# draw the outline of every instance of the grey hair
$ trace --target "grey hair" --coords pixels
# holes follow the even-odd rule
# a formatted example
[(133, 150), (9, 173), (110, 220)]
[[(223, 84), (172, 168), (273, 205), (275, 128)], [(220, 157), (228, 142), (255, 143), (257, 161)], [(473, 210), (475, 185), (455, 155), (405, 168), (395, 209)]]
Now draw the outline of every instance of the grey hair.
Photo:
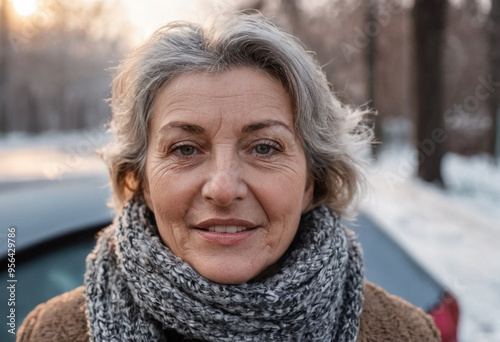
[(113, 80), (111, 105), (113, 115), (110, 128), (115, 138), (114, 142), (105, 148), (102, 154), (108, 165), (114, 193), (114, 204), (119, 210), (135, 192), (141, 191), (145, 174), (146, 154), (148, 142), (148, 125), (155, 99), (161, 88), (176, 76), (188, 72), (220, 73), (239, 66), (251, 66), (263, 71), (280, 81), (292, 100), (295, 112), (295, 127), (304, 146), (309, 174), (314, 181), (314, 197), (309, 209), (324, 204), (344, 216), (352, 204), (357, 202), (364, 186), (364, 177), (362, 171), (362, 162), (354, 151), (371, 140), (371, 130), (362, 124), (367, 112), (344, 105), (332, 94), (326, 77), (314, 56), (308, 53), (297, 39), (283, 31), (259, 14), (232, 13), (219, 16), (206, 26), (185, 22), (174, 22), (160, 28), (128, 57), (120, 66)]

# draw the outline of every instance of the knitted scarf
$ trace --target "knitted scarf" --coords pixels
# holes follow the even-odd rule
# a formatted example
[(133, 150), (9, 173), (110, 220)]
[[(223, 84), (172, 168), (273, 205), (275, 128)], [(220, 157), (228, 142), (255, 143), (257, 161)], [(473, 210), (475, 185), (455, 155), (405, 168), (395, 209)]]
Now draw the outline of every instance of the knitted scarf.
[(352, 233), (341, 225), (337, 216), (323, 205), (303, 216), (295, 240), (282, 258), (280, 269), (264, 279), (238, 285), (228, 285), (211, 282), (199, 274), (187, 263), (174, 255), (159, 237), (153, 214), (140, 198), (133, 198), (111, 225), (102, 232), (93, 251), (87, 258), (87, 270), (85, 276), (87, 315), (92, 341), (168, 341), (168, 330), (172, 329), (185, 337), (207, 341), (356, 341), (364, 293), (364, 279), (361, 249)]

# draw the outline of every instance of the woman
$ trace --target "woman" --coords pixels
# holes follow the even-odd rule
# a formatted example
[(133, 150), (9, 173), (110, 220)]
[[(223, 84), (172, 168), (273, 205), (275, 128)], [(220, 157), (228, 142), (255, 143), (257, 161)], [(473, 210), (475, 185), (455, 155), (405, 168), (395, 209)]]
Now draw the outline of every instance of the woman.
[(110, 171), (118, 214), (113, 224), (100, 234), (96, 247), (88, 258), (84, 286), (37, 307), (26, 319), (19, 331), (18, 341), (175, 341), (179, 340), (234, 341), (439, 341), (439, 335), (430, 318), (421, 311), (364, 281), (361, 250), (352, 233), (339, 222), (359, 195), (362, 179), (353, 149), (369, 140), (370, 133), (359, 125), (364, 113), (346, 108), (331, 94), (325, 77), (317, 63), (294, 38), (284, 33), (260, 16), (236, 14), (219, 18), (208, 28), (186, 23), (174, 23), (160, 29), (124, 62), (114, 80), (112, 104), (113, 116), (111, 127), (117, 141), (103, 152)]

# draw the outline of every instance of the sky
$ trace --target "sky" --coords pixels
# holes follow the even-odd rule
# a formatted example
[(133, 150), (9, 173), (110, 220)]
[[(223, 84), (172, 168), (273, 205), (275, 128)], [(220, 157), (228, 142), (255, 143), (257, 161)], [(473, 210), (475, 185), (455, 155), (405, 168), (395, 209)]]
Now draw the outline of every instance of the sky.
[[(115, 0), (116, 8), (113, 12), (116, 16), (124, 17), (134, 28), (134, 32), (129, 33), (131, 40), (139, 41), (151, 33), (160, 26), (168, 22), (176, 20), (186, 20), (198, 22), (202, 22), (206, 20), (208, 15), (214, 11), (228, 10), (233, 8), (238, 5), (244, 4), (250, 2), (247, 0), (145, 0), (140, 1), (134, 0)], [(40, 21), (38, 17), (43, 17), (44, 11), (50, 15), (50, 10), (57, 7), (58, 2), (63, 0), (5, 0), (10, 1), (17, 15), (21, 18), (28, 20)], [(104, 0), (71, 0), (91, 4)]]
[(179, 20), (202, 21), (209, 11), (211, 6), (207, 1), (201, 0), (171, 0), (167, 1), (163, 0), (145, 0), (141, 1), (125, 0), (125, 8), (130, 21), (137, 29), (140, 34), (147, 35), (154, 31), (155, 28), (170, 21)]

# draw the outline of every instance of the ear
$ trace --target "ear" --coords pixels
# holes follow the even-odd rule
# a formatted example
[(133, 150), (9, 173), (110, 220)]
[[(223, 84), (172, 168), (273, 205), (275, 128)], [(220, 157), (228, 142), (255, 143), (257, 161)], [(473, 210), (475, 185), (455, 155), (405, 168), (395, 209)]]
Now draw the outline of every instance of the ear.
[(309, 210), (313, 199), (314, 189), (314, 181), (310, 178), (312, 177), (308, 177), (305, 188), (303, 197), (302, 206), (302, 213), (304, 213)]

